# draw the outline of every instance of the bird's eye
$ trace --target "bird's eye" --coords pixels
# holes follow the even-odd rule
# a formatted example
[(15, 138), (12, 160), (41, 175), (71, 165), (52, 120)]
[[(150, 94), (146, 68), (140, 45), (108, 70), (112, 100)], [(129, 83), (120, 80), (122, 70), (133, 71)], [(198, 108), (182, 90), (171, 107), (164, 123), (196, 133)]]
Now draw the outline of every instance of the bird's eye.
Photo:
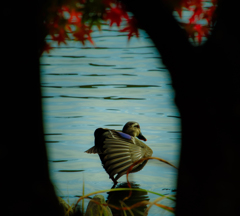
[(133, 126), (139, 128), (141, 127), (138, 125)]

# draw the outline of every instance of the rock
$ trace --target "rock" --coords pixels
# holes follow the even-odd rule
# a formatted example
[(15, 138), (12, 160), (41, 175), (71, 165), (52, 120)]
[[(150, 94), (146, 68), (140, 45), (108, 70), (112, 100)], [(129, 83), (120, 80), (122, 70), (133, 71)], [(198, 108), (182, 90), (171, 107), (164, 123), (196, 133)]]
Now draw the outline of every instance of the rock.
[[(70, 215), (68, 216), (73, 215), (73, 210), (70, 205), (65, 202), (61, 197), (58, 197), (59, 205), (63, 208), (65, 216), (66, 215)], [(70, 213), (66, 214), (68, 210), (68, 212)]]
[(89, 203), (87, 207), (87, 209), (85, 215), (86, 216), (112, 216), (112, 213), (109, 207), (107, 206), (103, 206), (94, 202), (95, 201), (91, 201), (94, 200), (102, 204), (106, 204), (106, 202), (103, 196), (104, 195), (95, 195), (93, 198)]

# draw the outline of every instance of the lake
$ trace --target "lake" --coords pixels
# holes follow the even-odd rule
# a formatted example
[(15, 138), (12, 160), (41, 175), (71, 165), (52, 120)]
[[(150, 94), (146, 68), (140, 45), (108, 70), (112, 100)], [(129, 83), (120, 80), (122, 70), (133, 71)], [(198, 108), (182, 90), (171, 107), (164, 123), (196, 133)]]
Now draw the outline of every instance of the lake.
[[(98, 155), (83, 153), (94, 145), (94, 130), (100, 127), (121, 130), (124, 124), (129, 121), (136, 121), (140, 124), (142, 133), (147, 139), (146, 143), (153, 151), (153, 156), (162, 158), (177, 166), (179, 162), (181, 134), (179, 111), (174, 103), (174, 91), (172, 87), (170, 74), (162, 63), (160, 55), (148, 35), (141, 29), (139, 38), (131, 38), (130, 42), (127, 41), (127, 34), (118, 32), (118, 28), (114, 27), (103, 26), (102, 32), (95, 31), (91, 34), (96, 46), (88, 43), (84, 46), (73, 40), (67, 40), (67, 44), (58, 46), (56, 42), (50, 43), (54, 48), (49, 54), (44, 53), (41, 58), (41, 82), (45, 137), (47, 148), (51, 180), (55, 186), (57, 195), (61, 197), (70, 204), (75, 203), (83, 193), (83, 181), (85, 194), (91, 193), (95, 191), (110, 189), (113, 184), (102, 166)], [(156, 160), (149, 160), (146, 166), (141, 171), (128, 175), (134, 187), (167, 195), (176, 195), (176, 187), (177, 169)], [(153, 205), (148, 215), (174, 215), (172, 213)], [(149, 192), (135, 196), (153, 201), (160, 196)], [(173, 207), (176, 202), (165, 199), (159, 202)], [(127, 180), (125, 175), (118, 180), (123, 186)], [(105, 199), (109, 199), (109, 194), (102, 193)], [(89, 201), (85, 198), (85, 210)], [(46, 41), (52, 41), (49, 37)]]

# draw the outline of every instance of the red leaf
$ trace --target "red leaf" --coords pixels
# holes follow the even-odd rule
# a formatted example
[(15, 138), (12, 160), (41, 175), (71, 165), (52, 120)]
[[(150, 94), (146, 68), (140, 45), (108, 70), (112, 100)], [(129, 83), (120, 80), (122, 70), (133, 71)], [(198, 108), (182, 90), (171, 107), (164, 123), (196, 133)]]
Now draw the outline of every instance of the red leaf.
[(202, 24), (196, 24), (194, 27), (194, 28), (198, 33), (197, 37), (198, 39), (199, 45), (201, 42), (202, 38), (201, 25)]
[(45, 52), (49, 53), (51, 49), (52, 51), (53, 47), (49, 46), (51, 45), (45, 42), (43, 49), (42, 48), (41, 55), (44, 51)]
[(175, 8), (175, 9), (179, 15), (180, 18), (182, 18), (182, 7), (178, 8)]
[(136, 21), (135, 17), (133, 17), (129, 19), (128, 22), (128, 26), (121, 30), (119, 31), (122, 32), (129, 32), (128, 36), (128, 40), (130, 40), (130, 38), (134, 35), (136, 35), (136, 37), (139, 37), (139, 32), (137, 26), (137, 19)]
[(216, 6), (218, 1), (219, 0), (211, 0), (213, 5)]
[(70, 25), (66, 25), (65, 28), (71, 32), (72, 32), (71, 26)]
[(52, 24), (53, 28), (58, 28), (59, 26), (60, 17), (59, 16), (55, 16)]
[(201, 4), (202, 0), (181, 0), (181, 4), (183, 8), (184, 7), (190, 10), (191, 10), (191, 6), (195, 6), (196, 5)]
[[(178, 13), (180, 18), (182, 18), (182, 12), (183, 8), (185, 8), (191, 11), (195, 11), (197, 7), (201, 6), (202, 8), (201, 4), (202, 6), (202, 0), (183, 0), (177, 1), (175, 0), (174, 3), (175, 8), (174, 8), (177, 13)], [(191, 17), (193, 18), (190, 18), (193, 22), (194, 18), (195, 17)], [(195, 10), (194, 8), (193, 6), (195, 6)]]
[(194, 24), (185, 23), (181, 23), (181, 24), (184, 28), (186, 31), (188, 35), (188, 37), (192, 38), (194, 41), (195, 35), (196, 30), (194, 28)]
[(192, 16), (189, 20), (190, 23), (194, 23), (198, 20), (199, 20), (202, 13), (203, 13), (203, 9), (201, 4), (197, 5)]
[(59, 46), (61, 42), (62, 43), (66, 44), (65, 38), (69, 38), (68, 37), (65, 31), (63, 30), (65, 29), (60, 29), (58, 34), (56, 35), (51, 35), (53, 40), (58, 42), (58, 44)]
[(119, 3), (117, 6), (113, 8), (114, 7), (112, 7), (109, 12), (108, 10), (106, 17), (105, 18), (106, 20), (110, 20), (110, 26), (112, 26), (115, 22), (118, 27), (119, 27), (123, 17), (127, 19), (129, 19), (127, 14), (126, 11), (122, 10), (121, 6), (119, 6)]
[(112, 7), (110, 6), (116, 2), (117, 1), (113, 0), (102, 0), (102, 3), (107, 7)]
[(216, 9), (216, 6), (212, 6), (208, 8), (204, 13), (203, 19), (204, 17), (207, 21), (210, 26), (210, 24), (213, 18), (215, 9)]
[(90, 35), (88, 35), (87, 40), (90, 41), (91, 44), (94, 45), (94, 43)]
[(207, 37), (209, 34), (209, 28), (207, 26), (203, 26), (200, 24), (196, 24), (194, 27), (194, 28), (198, 34), (197, 37), (199, 45), (200, 43), (201, 45), (202, 37), (205, 36)]
[(70, 13), (70, 18), (68, 20), (69, 23), (77, 23), (81, 22), (81, 18), (82, 14), (81, 12), (76, 12), (73, 8)]
[(62, 6), (62, 11), (67, 12), (69, 12), (69, 8), (66, 6)]
[(81, 28), (77, 29), (79, 30), (74, 33), (73, 34), (74, 38), (75, 36), (75, 40), (80, 41), (81, 41), (83, 45), (85, 45), (85, 41), (87, 40), (91, 41), (89, 42), (93, 44), (95, 43), (93, 42), (91, 37), (90, 34), (93, 31), (91, 30), (87, 27), (88, 26), (82, 25)]

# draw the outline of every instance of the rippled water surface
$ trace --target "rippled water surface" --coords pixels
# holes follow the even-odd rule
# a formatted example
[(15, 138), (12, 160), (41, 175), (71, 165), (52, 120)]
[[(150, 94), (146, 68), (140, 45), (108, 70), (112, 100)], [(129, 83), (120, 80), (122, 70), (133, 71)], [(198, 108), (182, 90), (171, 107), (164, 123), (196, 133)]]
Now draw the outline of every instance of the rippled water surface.
[[(77, 201), (78, 197), (82, 195), (83, 180), (85, 184), (85, 194), (100, 190), (111, 189), (112, 182), (102, 167), (98, 155), (84, 153), (83, 152), (94, 145), (94, 138), (93, 134), (96, 128), (101, 127), (121, 130), (126, 121), (137, 121), (141, 126), (142, 133), (147, 139), (146, 144), (152, 148), (153, 156), (162, 158), (178, 166), (180, 142), (180, 120), (179, 113), (174, 103), (174, 92), (172, 88), (170, 75), (161, 62), (161, 57), (145, 32), (141, 30), (139, 39), (133, 38), (128, 44), (126, 34), (120, 33), (113, 27), (110, 31), (107, 26), (101, 33), (97, 32), (92, 33), (95, 46), (89, 44), (84, 47), (79, 43), (69, 39), (66, 45), (57, 46), (57, 44), (51, 43), (56, 48), (48, 54), (44, 53), (41, 59), (41, 76), (45, 133), (51, 177), (56, 187), (57, 194), (71, 204)], [(163, 194), (176, 194), (176, 184), (177, 170), (158, 161), (150, 160), (142, 171), (130, 175), (130, 181), (135, 182), (139, 188)], [(153, 206), (148, 215), (159, 215), (160, 211), (164, 216), (173, 214)], [(158, 196), (147, 192), (147, 197), (153, 202)], [(174, 206), (174, 202), (163, 199), (162, 203)], [(118, 179), (122, 183), (126, 182), (126, 175)], [(108, 194), (103, 193), (104, 197), (108, 199)], [(85, 207), (89, 201), (89, 200), (85, 200)]]

